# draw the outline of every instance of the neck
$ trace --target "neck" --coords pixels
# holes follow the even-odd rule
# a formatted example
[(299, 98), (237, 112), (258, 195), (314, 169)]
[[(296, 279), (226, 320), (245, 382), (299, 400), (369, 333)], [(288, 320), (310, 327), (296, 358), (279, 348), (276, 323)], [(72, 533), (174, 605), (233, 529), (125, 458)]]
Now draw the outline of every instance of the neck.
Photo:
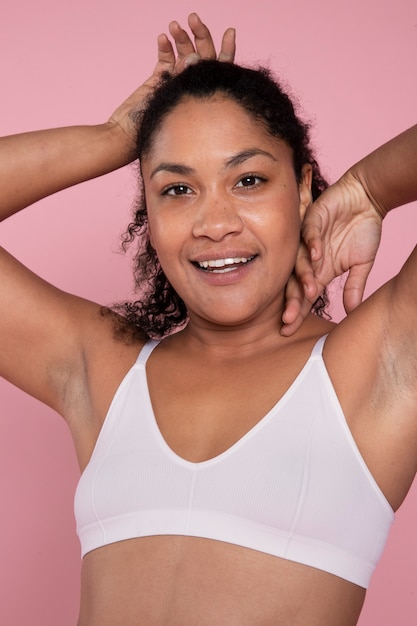
[(204, 320), (190, 316), (190, 321), (184, 330), (177, 334), (177, 339), (183, 342), (184, 347), (195, 348), (208, 354), (221, 357), (227, 360), (249, 356), (266, 350), (275, 349), (300, 339), (309, 324), (307, 319), (300, 330), (291, 337), (285, 337), (280, 334), (281, 324), (280, 318), (275, 316), (271, 319), (230, 326), (212, 324)]

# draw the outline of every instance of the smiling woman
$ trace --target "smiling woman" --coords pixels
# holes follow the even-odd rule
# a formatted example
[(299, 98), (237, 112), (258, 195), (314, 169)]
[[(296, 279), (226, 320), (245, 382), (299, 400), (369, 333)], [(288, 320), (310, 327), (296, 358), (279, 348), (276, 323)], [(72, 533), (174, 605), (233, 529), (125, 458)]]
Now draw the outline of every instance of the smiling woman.
[[(311, 198), (308, 170), (300, 184), (296, 180), (291, 151), (283, 142), (272, 137), (239, 105), (227, 98), (215, 96), (209, 99), (183, 101), (167, 116), (156, 134), (148, 155), (141, 159), (151, 242), (169, 282), (187, 305), (188, 315), (236, 325), (249, 321), (261, 311), (279, 321), (283, 310), (285, 285), (294, 266), (298, 247), (301, 219)], [(234, 266), (233, 271), (211, 271), (210, 266), (225, 266), (223, 259), (236, 257), (250, 261)], [(158, 164), (167, 157), (172, 162), (175, 157), (180, 165), (163, 170)], [(204, 72), (202, 63), (186, 73)], [(169, 193), (179, 187), (188, 193)], [(211, 74), (213, 67), (204, 68)]]
[[(417, 197), (415, 177), (417, 134), (415, 127), (352, 167), (340, 182), (327, 189), (310, 147), (307, 128), (296, 116), (291, 101), (266, 71), (233, 66), (234, 32), (226, 30), (218, 62), (210, 34), (196, 15), (189, 16), (196, 47), (176, 22), (169, 25), (179, 56), (164, 35), (159, 38), (159, 62), (152, 77), (118, 108), (107, 123), (95, 126), (66, 128), (7, 137), (0, 141), (1, 216), (3, 220), (44, 196), (140, 159), (143, 193), (125, 241), (126, 245), (139, 235), (135, 269), (140, 299), (110, 311), (95, 303), (61, 291), (36, 276), (4, 250), (0, 250), (0, 374), (57, 411), (68, 422), (82, 472), (74, 504), (83, 558), (79, 626), (220, 626), (352, 626), (357, 622), (367, 587), (382, 552), (396, 509), (405, 497), (417, 468), (416, 303), (417, 255), (413, 253), (399, 274), (338, 325), (309, 310), (324, 283), (343, 271), (350, 270), (348, 285), (357, 289), (372, 262), (378, 244), (382, 216), (393, 207)], [(196, 52), (207, 59), (185, 69), (186, 59), (196, 61)]]
[[(220, 237), (224, 228), (239, 228), (242, 222), (238, 211), (233, 209), (233, 203), (247, 208), (254, 207), (252, 221), (258, 222), (268, 214), (255, 209), (261, 203), (271, 206), (270, 218), (283, 221), (289, 228), (288, 211), (296, 231), (291, 237), (297, 248), (301, 219), (308, 204), (324, 190), (326, 185), (309, 143), (308, 127), (296, 115), (292, 101), (265, 69), (255, 70), (213, 61), (205, 61), (162, 83), (142, 114), (137, 144), (137, 152), (145, 179), (134, 222), (129, 226), (126, 243), (131, 243), (136, 235), (140, 235), (135, 276), (140, 300), (115, 307), (127, 319), (153, 336), (161, 337), (173, 328), (183, 326), (190, 313), (181, 296), (181, 287), (173, 284), (170, 267), (165, 266), (169, 281), (161, 268), (161, 252), (148, 237), (148, 223), (165, 209), (162, 226), (166, 231), (168, 243), (173, 243), (173, 235), (180, 228), (187, 228), (184, 210), (193, 216), (193, 232), (198, 232), (199, 220), (203, 229), (216, 228)], [(190, 253), (187, 263), (200, 261), (208, 266), (226, 256), (255, 260), (259, 256), (250, 250), (239, 251), (216, 248), (214, 258), (207, 257), (208, 247), (201, 251), (199, 242)], [(211, 154), (217, 158), (209, 164), (218, 171), (219, 184), (216, 190), (199, 184), (198, 175), (210, 175), (207, 157)], [(312, 309), (323, 315), (327, 299), (322, 293)], [(282, 255), (278, 261), (274, 261), (277, 270), (285, 262)], [(279, 246), (277, 241), (276, 252), (282, 254), (286, 246)], [(207, 171), (197, 172), (197, 163)], [(220, 174), (224, 180), (220, 192)], [(289, 198), (293, 204), (292, 211), (288, 204)], [(273, 210), (281, 203), (281, 211)], [(271, 224), (272, 232), (279, 226)], [(238, 277), (236, 272), (228, 280)], [(292, 270), (294, 258), (289, 261)]]

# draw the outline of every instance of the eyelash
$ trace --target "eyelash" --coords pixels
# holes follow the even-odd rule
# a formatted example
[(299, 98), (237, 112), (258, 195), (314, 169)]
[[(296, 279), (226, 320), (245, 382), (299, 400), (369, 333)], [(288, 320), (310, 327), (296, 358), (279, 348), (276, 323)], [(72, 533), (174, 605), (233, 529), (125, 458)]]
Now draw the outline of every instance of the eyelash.
[[(267, 181), (267, 179), (261, 176), (253, 174), (248, 174), (240, 178), (235, 186), (249, 189), (257, 186)], [(178, 184), (171, 185), (163, 190), (161, 195), (166, 196), (175, 196), (188, 195), (189, 192), (193, 190), (185, 183), (176, 183)], [(245, 181), (252, 181), (252, 184), (246, 185), (242, 183)], [(184, 189), (184, 192), (176, 193), (176, 192)]]
[[(187, 195), (189, 190), (191, 190), (189, 186), (185, 184), (180, 183), (176, 183), (178, 184), (171, 185), (163, 190), (161, 195), (165, 196), (166, 195), (180, 196), (181, 195)], [(180, 190), (181, 189), (188, 190), (184, 193), (175, 193), (176, 190)]]
[(255, 181), (259, 181), (259, 182), (247, 185), (242, 184), (241, 186), (245, 188), (249, 188), (257, 186), (263, 183), (267, 180), (266, 178), (258, 175), (252, 174), (248, 174), (244, 176), (238, 181), (238, 182), (236, 186), (240, 186), (240, 183), (243, 183), (243, 181), (248, 181), (250, 180)]

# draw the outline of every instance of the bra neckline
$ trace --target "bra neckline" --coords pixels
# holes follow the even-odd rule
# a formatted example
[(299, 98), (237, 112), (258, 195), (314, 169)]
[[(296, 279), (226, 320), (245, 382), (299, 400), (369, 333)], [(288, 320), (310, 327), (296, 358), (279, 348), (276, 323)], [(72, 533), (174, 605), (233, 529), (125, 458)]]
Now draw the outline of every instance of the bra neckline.
[(205, 460), (196, 462), (185, 459), (175, 452), (167, 442), (162, 433), (158, 424), (155, 414), (150, 393), (146, 368), (146, 364), (149, 357), (161, 341), (155, 340), (151, 340), (145, 344), (139, 354), (137, 363), (142, 365), (145, 382), (146, 396), (146, 402), (148, 406), (147, 414), (153, 430), (164, 451), (176, 462), (187, 467), (196, 469), (214, 465), (231, 455), (238, 449), (245, 444), (245, 442), (254, 436), (257, 431), (262, 429), (282, 407), (290, 398), (305, 376), (311, 364), (317, 357), (322, 358), (322, 351), (327, 334), (317, 340), (308, 358), (285, 392), (271, 408), (268, 412), (259, 419), (248, 431), (222, 452), (215, 456)]

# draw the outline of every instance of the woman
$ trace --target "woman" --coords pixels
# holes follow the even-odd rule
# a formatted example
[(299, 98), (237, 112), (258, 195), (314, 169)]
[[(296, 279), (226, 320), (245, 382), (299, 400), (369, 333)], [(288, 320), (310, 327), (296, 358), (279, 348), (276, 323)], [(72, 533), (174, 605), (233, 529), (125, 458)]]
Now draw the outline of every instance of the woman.
[[(151, 276), (140, 304), (124, 306), (128, 321), (96, 304), (56, 290), (2, 251), (0, 313), (1, 375), (60, 412), (69, 424), (83, 474), (76, 495), (77, 524), (83, 550), (82, 593), (79, 626), (155, 624), (245, 624), (351, 625), (357, 622), (367, 585), (392, 521), (392, 512), (403, 500), (416, 470), (415, 350), (412, 343), (414, 291), (410, 286), (415, 263), (412, 256), (400, 274), (338, 326), (315, 314), (306, 314), (299, 287), (291, 279), (297, 256), (308, 303), (332, 274), (365, 261), (344, 235), (347, 251), (332, 236), (342, 255), (330, 269), (317, 237), (323, 207), (341, 205), (336, 230), (355, 199), (359, 198), (358, 228), (371, 223), (369, 239), (378, 240), (381, 212), (417, 194), (407, 178), (411, 167), (404, 156), (416, 140), (413, 132), (352, 169), (342, 182), (312, 208), (312, 197), (325, 187), (310, 149), (305, 127), (295, 116), (288, 98), (265, 74), (210, 61), (191, 66), (159, 87), (139, 117), (139, 137), (133, 122), (145, 96), (151, 93), (165, 63), (172, 72), (175, 57), (165, 38), (159, 40), (160, 63), (151, 79), (102, 126), (43, 132), (1, 140), (3, 218), (60, 189), (115, 169), (140, 156), (147, 213), (138, 210), (130, 235), (143, 228), (150, 244), (137, 255), (139, 271), (153, 248), (163, 271)], [(198, 55), (213, 58), (214, 50), (208, 33), (196, 16), (190, 17)], [(398, 154), (408, 170), (400, 192), (384, 175), (393, 154)], [(171, 29), (179, 54), (178, 69), (187, 64), (195, 48), (175, 23)], [(312, 250), (314, 276), (299, 251), (300, 226), (307, 211), (305, 239)], [(226, 33), (221, 58), (233, 57), (233, 33)], [(271, 110), (271, 92), (280, 100), (282, 111)], [(28, 363), (24, 346), (30, 341), (35, 357)], [(178, 330), (159, 343), (147, 339), (164, 335), (170, 329)], [(22, 169), (28, 182), (23, 190), (19, 183)], [(286, 285), (291, 300), (285, 311)], [(33, 311), (29, 325), (25, 311)]]

